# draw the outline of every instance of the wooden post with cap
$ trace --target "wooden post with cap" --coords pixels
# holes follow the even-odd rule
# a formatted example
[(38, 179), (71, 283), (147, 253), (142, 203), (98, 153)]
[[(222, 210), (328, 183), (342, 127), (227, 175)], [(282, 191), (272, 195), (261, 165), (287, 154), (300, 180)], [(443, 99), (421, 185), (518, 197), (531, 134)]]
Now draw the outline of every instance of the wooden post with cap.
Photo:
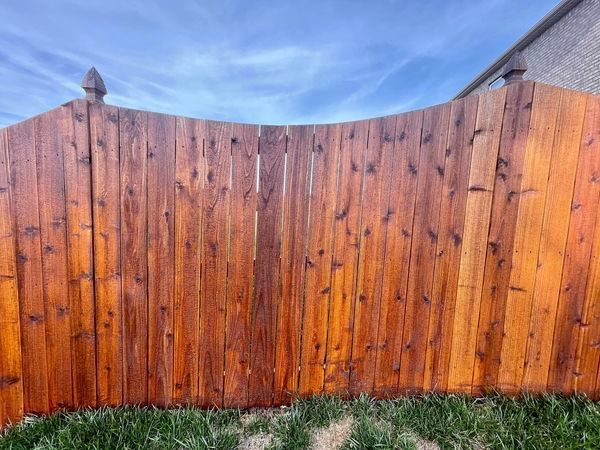
[(527, 64), (525, 59), (520, 51), (516, 51), (510, 58), (504, 67), (501, 76), (504, 80), (506, 85), (510, 84), (514, 82), (523, 80), (523, 75), (527, 70)]
[(86, 99), (90, 101), (96, 101), (94, 102), (104, 103), (103, 97), (107, 94), (107, 90), (105, 86), (104, 81), (95, 67), (91, 67), (88, 71), (84, 76), (82, 81), (81, 86), (86, 93)]

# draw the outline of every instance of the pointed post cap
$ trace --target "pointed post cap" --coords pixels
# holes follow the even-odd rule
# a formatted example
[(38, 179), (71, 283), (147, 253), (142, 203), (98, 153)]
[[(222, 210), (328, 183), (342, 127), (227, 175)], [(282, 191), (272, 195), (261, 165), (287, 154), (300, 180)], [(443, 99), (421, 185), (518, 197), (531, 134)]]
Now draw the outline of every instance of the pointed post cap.
[(82, 81), (81, 86), (86, 93), (86, 99), (92, 101), (104, 103), (103, 98), (107, 93), (107, 89), (106, 88), (103, 80), (96, 68), (92, 67), (84, 76)]
[(523, 80), (523, 75), (527, 70), (527, 64), (525, 59), (520, 51), (516, 51), (510, 58), (504, 67), (501, 76), (504, 80), (505, 84), (509, 84), (513, 82)]

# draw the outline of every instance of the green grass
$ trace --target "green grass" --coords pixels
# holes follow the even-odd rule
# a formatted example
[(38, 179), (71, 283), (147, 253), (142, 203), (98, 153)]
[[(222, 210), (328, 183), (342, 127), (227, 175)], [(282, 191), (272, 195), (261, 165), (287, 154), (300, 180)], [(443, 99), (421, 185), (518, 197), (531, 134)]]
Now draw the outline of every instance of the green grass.
[(29, 418), (7, 430), (0, 439), (0, 449), (234, 449), (251, 436), (258, 434), (269, 436), (271, 449), (302, 449), (310, 447), (313, 432), (348, 417), (352, 417), (353, 425), (342, 444), (345, 449), (416, 449), (420, 440), (435, 442), (442, 449), (467, 448), (522, 449), (600, 449), (600, 404), (581, 397), (565, 398), (556, 396), (534, 397), (529, 396), (513, 399), (498, 396), (476, 399), (460, 396), (430, 396), (378, 401), (366, 397), (345, 401), (332, 397), (319, 397), (298, 401), (292, 407), (263, 411), (212, 410), (206, 411), (189, 408), (174, 409), (166, 411), (150, 408), (127, 408), (88, 410), (72, 413), (58, 413), (46, 418)]

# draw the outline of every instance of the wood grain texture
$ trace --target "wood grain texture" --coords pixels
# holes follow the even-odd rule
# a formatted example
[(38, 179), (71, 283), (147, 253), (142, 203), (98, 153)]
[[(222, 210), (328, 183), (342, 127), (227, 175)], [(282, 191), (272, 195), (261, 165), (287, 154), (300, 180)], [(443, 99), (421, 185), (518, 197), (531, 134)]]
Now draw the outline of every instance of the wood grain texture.
[(390, 116), (379, 119), (372, 119), (369, 124), (369, 138), (367, 144), (363, 190), (362, 217), (360, 231), (359, 257), (357, 270), (356, 293), (350, 378), (350, 394), (355, 395), (361, 392), (372, 392), (374, 384), (380, 305), (382, 289), (383, 265), (385, 257), (385, 246), (389, 216), (389, 193), (395, 136), (396, 116)]
[(563, 91), (559, 108), (550, 168), (538, 258), (537, 267), (526, 358), (528, 362), (524, 376), (525, 384), (529, 390), (545, 390), (548, 379), (554, 330), (565, 248), (569, 224), (569, 212), (571, 207), (585, 108), (585, 96), (569, 91)]
[(148, 397), (148, 379), (147, 374), (148, 352), (148, 285), (147, 272), (148, 268), (147, 237), (147, 113), (125, 109), (120, 109), (119, 118), (120, 143), (121, 209), (121, 259), (123, 307), (124, 398), (124, 402), (146, 404)]
[(95, 406), (97, 397), (96, 372), (96, 351), (93, 236), (91, 161), (90, 152), (88, 102), (77, 100), (64, 107), (63, 121), (64, 133), (61, 138), (64, 155), (64, 165), (68, 260), (68, 288), (71, 305), (72, 358), (73, 364), (73, 403), (75, 407)]
[(249, 383), (249, 403), (258, 406), (270, 406), (273, 402), (276, 324), (277, 312), (276, 307), (280, 297), (280, 267), (283, 205), (283, 188), (285, 164), (286, 138), (285, 127), (267, 126), (261, 128), (259, 147), (260, 156), (255, 272), (255, 287), (252, 311), (251, 357)]
[(147, 181), (148, 203), (148, 257), (148, 402), (162, 406), (170, 405), (173, 391), (173, 336), (175, 261), (175, 248), (174, 215), (175, 201), (174, 197), (175, 183), (175, 148), (176, 118), (158, 114), (148, 114)]
[(199, 303), (201, 268), (202, 183), (201, 172), (203, 168), (203, 122), (189, 119), (177, 118), (176, 127), (175, 224), (175, 293), (174, 316), (174, 359), (173, 402), (179, 404), (196, 403), (198, 395), (198, 377), (199, 369), (198, 362), (199, 340)]
[(448, 130), (451, 108), (450, 103), (428, 109), (424, 112), (417, 185), (417, 193), (413, 223), (411, 252), (404, 323), (415, 324), (422, 321), (422, 326), (411, 326), (403, 328), (399, 384), (399, 393), (417, 393), (423, 391), (425, 368), (425, 360), (427, 345), (430, 311), (438, 307), (439, 298), (434, 298), (432, 293), (438, 234), (440, 206), (445, 168), (445, 159)]
[(332, 268), (331, 293), (329, 311), (326, 363), (325, 372), (325, 392), (347, 395), (349, 388), (351, 354), (356, 286), (356, 274), (360, 241), (362, 190), (369, 125), (369, 121), (361, 121), (342, 125), (342, 135), (334, 227), (334, 244)]
[(229, 202), (231, 159), (231, 146), (232, 128), (230, 123), (206, 121), (204, 138), (205, 142), (205, 160), (203, 200), (203, 249), (200, 312), (199, 361), (199, 374), (198, 403), (203, 406), (221, 406), (223, 398), (226, 304), (227, 288), (227, 270), (229, 219)]
[(19, 420), (23, 414), (23, 379), (20, 332), (19, 302), (17, 283), (16, 246), (13, 209), (11, 205), (11, 177), (7, 130), (0, 130), (0, 356), (0, 427), (8, 423)]
[(324, 390), (325, 363), (328, 323), (331, 318), (328, 314), (331, 297), (331, 282), (334, 235), (333, 230), (334, 225), (341, 137), (341, 125), (319, 125), (315, 128), (312, 177), (312, 187), (310, 195), (310, 219), (306, 257), (306, 276), (302, 328), (302, 348), (300, 366), (299, 395), (319, 394)]
[[(507, 90), (497, 162), (488, 241), (488, 248), (485, 265), (473, 379), (473, 393), (484, 393), (488, 387), (497, 386), (504, 336), (520, 332), (525, 327), (513, 328), (511, 322), (505, 324), (505, 314), (509, 299), (508, 311), (521, 305), (513, 304), (518, 301), (511, 293), (521, 292), (519, 285), (510, 285), (510, 281), (517, 215), (521, 197), (521, 183), (533, 96), (533, 83), (525, 82), (510, 85)], [(504, 349), (503, 374), (501, 388), (508, 393), (518, 393), (521, 378), (513, 375), (517, 365), (522, 363), (510, 353), (510, 349)], [(528, 311), (518, 311), (526, 316)]]
[(50, 411), (65, 407), (73, 407), (71, 325), (71, 305), (68, 286), (69, 282), (67, 263), (68, 255), (65, 198), (65, 177), (63, 165), (63, 142), (61, 137), (65, 132), (65, 106), (37, 117), (34, 121), (40, 228), (43, 287), (46, 327), (46, 347), (48, 370), (48, 386)]
[(579, 155), (572, 201), (570, 207), (570, 218), (562, 274), (561, 288), (558, 300), (557, 319), (555, 324), (548, 386), (550, 390), (563, 392), (569, 394), (574, 392), (577, 380), (584, 373), (579, 371), (578, 350), (580, 331), (589, 328), (589, 322), (584, 321), (588, 304), (586, 304), (586, 287), (593, 243), (600, 191), (600, 146), (598, 142), (600, 118), (600, 103), (595, 97), (587, 98), (579, 151), (575, 147), (571, 152)]
[(230, 233), (230, 251), (228, 275), (227, 316), (225, 362), (224, 407), (248, 407), (248, 383), (250, 351), (251, 321), (251, 310), (254, 281), (254, 255), (257, 195), (258, 140), (259, 136), (258, 126), (250, 125), (234, 124), (232, 132), (232, 171)]
[(446, 391), (448, 382), (448, 368), (452, 339), (452, 328), (455, 306), (458, 278), (458, 270), (460, 262), (470, 166), (478, 102), (478, 96), (470, 96), (452, 103), (451, 108), (444, 167), (444, 177), (441, 200), (432, 295), (436, 301), (432, 306), (429, 321), (428, 343), (425, 358), (424, 391)]
[(385, 258), (383, 264), (383, 278), (382, 282), (374, 382), (374, 394), (379, 397), (388, 397), (396, 394), (400, 369), (401, 344), (403, 331), (406, 293), (412, 237), (412, 228), (414, 213), (423, 113), (420, 111), (398, 115), (396, 123), (393, 155), (391, 164), (390, 189), (387, 211), (387, 231), (385, 245)]
[(281, 253), (281, 297), (277, 311), (277, 325), (274, 390), (274, 403), (278, 405), (288, 403), (296, 395), (298, 388), (300, 356), (300, 335), (302, 328), (302, 311), (305, 277), (306, 253), (309, 212), (309, 195), (314, 134), (312, 126), (290, 126), (288, 130), (287, 157), (285, 181), (283, 225)]
[(478, 109), (474, 135), (465, 213), (465, 219), (462, 243), (462, 254), (459, 266), (458, 284), (452, 334), (452, 340), (447, 390), (453, 392), (465, 392), (470, 393), (472, 380), (483, 279), (483, 270), (487, 249), (487, 243), (496, 165), (500, 139), (502, 119), (507, 89), (501, 89), (479, 97)]
[(120, 185), (119, 126), (119, 112), (117, 108), (96, 103), (89, 103), (90, 131), (90, 148), (92, 164), (92, 191), (95, 304), (96, 323), (97, 393), (98, 404), (116, 406), (123, 402), (123, 351), (122, 330), (123, 326), (121, 284), (121, 262)]

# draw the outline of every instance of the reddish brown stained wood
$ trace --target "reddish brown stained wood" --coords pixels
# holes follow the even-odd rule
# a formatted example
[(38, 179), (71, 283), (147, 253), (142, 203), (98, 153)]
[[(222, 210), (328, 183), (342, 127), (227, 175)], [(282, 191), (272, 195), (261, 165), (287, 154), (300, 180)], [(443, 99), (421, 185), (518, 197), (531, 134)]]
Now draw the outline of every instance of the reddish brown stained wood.
[(256, 250), (255, 273), (255, 286), (252, 313), (251, 361), (249, 383), (249, 403), (256, 406), (267, 406), (272, 404), (273, 400), (275, 344), (277, 304), (280, 290), (279, 275), (281, 248), (284, 166), (286, 143), (285, 127), (265, 126), (261, 128), (259, 146), (260, 158)]
[(199, 307), (199, 298), (201, 267), (201, 227), (202, 183), (201, 172), (203, 168), (203, 122), (189, 119), (177, 118), (176, 127), (175, 223), (175, 293), (174, 316), (174, 378), (173, 403), (195, 403), (198, 395)]
[[(505, 315), (507, 300), (510, 291), (521, 290), (520, 286), (510, 286), (510, 280), (515, 233), (515, 228), (520, 201), (521, 183), (533, 96), (533, 84), (529, 82), (513, 83), (507, 87), (506, 100), (503, 118), (499, 152), (497, 160), (492, 208), (488, 238), (488, 248), (484, 270), (484, 276), (473, 379), (473, 393), (478, 394), (483, 393), (488, 387), (497, 386), (504, 333), (513, 331), (510, 322), (505, 325)], [(513, 380), (505, 377), (502, 389), (509, 393), (516, 393), (519, 389), (520, 380)], [(503, 372), (512, 371), (511, 365), (519, 364), (511, 358), (511, 362), (504, 361)]]
[(155, 114), (148, 114), (148, 147), (147, 151), (148, 209), (148, 331), (148, 403), (165, 406), (170, 404), (173, 390), (173, 324), (175, 265), (174, 199), (175, 179), (175, 145), (176, 119), (170, 116)]
[(502, 346), (497, 383), (507, 392), (516, 394), (522, 385), (523, 373), (526, 363), (526, 347), (529, 331), (530, 315), (535, 281), (535, 277), (546, 195), (556, 120), (560, 98), (554, 90), (542, 85), (536, 85), (534, 94), (522, 172), (522, 178), (519, 193), (519, 202), (511, 260), (511, 269), (507, 293)]
[(337, 178), (340, 153), (341, 125), (318, 125), (315, 129), (315, 137), (313, 157), (312, 186), (310, 197), (310, 219), (306, 260), (306, 276), (302, 331), (302, 346), (300, 368), (299, 395), (320, 394), (324, 387), (324, 368), (326, 352), (328, 317), (328, 309), (331, 292), (331, 273), (339, 267), (333, 267), (333, 229), (335, 217)]
[(483, 269), (485, 262), (496, 165), (499, 145), (502, 119), (507, 89), (500, 89), (479, 97), (478, 109), (474, 135), (465, 213), (465, 218), (454, 316), (453, 323), (447, 390), (453, 392), (471, 392), (480, 303), (483, 280)]
[(75, 407), (96, 406), (96, 350), (93, 245), (91, 158), (90, 153), (88, 105), (87, 101), (77, 100), (64, 107), (63, 122), (62, 126), (64, 131), (61, 136), (64, 155), (64, 166), (68, 255), (68, 287), (71, 309), (73, 380), (73, 403)]
[(437, 241), (441, 194), (443, 183), (446, 146), (450, 113), (450, 104), (440, 106), (427, 109), (424, 113), (415, 209), (412, 232), (411, 254), (406, 298), (405, 321), (409, 326), (403, 329), (399, 385), (399, 392), (420, 392), (423, 388), (429, 319), (432, 303), (435, 309), (439, 299), (433, 297), (432, 293)]
[(95, 312), (97, 368), (97, 404), (116, 406), (123, 402), (123, 366), (121, 272), (120, 227), (120, 201), (119, 112), (117, 108), (92, 102), (89, 106), (91, 156), (92, 160), (93, 236), (94, 260)]
[(391, 163), (390, 190), (386, 220), (387, 226), (385, 259), (382, 265), (383, 275), (375, 368), (374, 394), (379, 397), (393, 396), (397, 391), (398, 379), (400, 368), (401, 345), (410, 252), (412, 223), (413, 221), (423, 114), (421, 110), (397, 116), (394, 146)]
[(526, 357), (528, 364), (525, 368), (524, 381), (527, 390), (542, 391), (546, 389), (549, 372), (554, 330), (565, 248), (569, 226), (569, 211), (571, 206), (586, 100), (585, 95), (563, 90), (557, 120), (546, 197), (546, 201), (538, 256)]
[(392, 170), (395, 135), (396, 115), (383, 118), (371, 120), (369, 124), (369, 137), (367, 145), (363, 194), (362, 220), (360, 230), (361, 235), (360, 242), (355, 305), (350, 378), (350, 393), (354, 395), (363, 392), (372, 392), (374, 384), (379, 318), (379, 312), (382, 290), (383, 265), (385, 257), (385, 240), (390, 216), (389, 203), (389, 193)]
[(62, 107), (37, 117), (34, 121), (38, 189), (42, 268), (46, 326), (46, 346), (48, 370), (48, 385), (50, 410), (73, 406), (71, 331), (71, 306), (68, 287), (69, 281), (67, 266), (67, 254), (65, 196), (65, 185), (63, 163), (62, 135), (65, 131), (63, 119), (66, 108)]
[(433, 390), (442, 392), (447, 389), (448, 373), (452, 335), (452, 326), (458, 279), (458, 270), (460, 262), (471, 156), (478, 102), (478, 96), (469, 96), (451, 104), (448, 137), (445, 154), (444, 177), (440, 210), (439, 226), (432, 293), (432, 298), (436, 299), (432, 306), (430, 315), (423, 389), (427, 391)]
[(124, 393), (124, 401), (128, 403), (146, 403), (148, 398), (147, 364), (148, 352), (148, 307), (147, 248), (147, 113), (125, 109), (120, 109), (119, 117), (120, 139), (121, 211), (121, 248), (123, 311)]
[(349, 386), (350, 364), (352, 341), (353, 319), (356, 285), (356, 272), (358, 261), (358, 249), (360, 241), (360, 229), (363, 175), (365, 164), (366, 150), (369, 126), (369, 120), (342, 124), (342, 137), (338, 178), (338, 192), (336, 200), (331, 289), (328, 329), (324, 392), (347, 395)]
[(23, 376), (24, 412), (48, 413), (49, 409), (48, 376), (48, 367), (46, 358), (45, 315), (42, 276), (40, 227), (39, 222), (34, 120), (32, 119), (7, 128), (7, 138), (11, 170), (10, 175), (12, 183), (12, 204), (15, 217), (17, 278), (20, 308), (21, 344)]
[(224, 374), (225, 329), (226, 310), (229, 215), (229, 200), (231, 160), (231, 147), (232, 127), (230, 123), (205, 121), (205, 175), (203, 197), (203, 257), (200, 310), (199, 365), (199, 404), (203, 406), (222, 406)]
[(232, 132), (232, 173), (230, 231), (230, 251), (228, 275), (227, 313), (225, 363), (224, 407), (248, 407), (248, 376), (250, 352), (251, 312), (253, 286), (255, 230), (257, 199), (257, 186), (258, 126), (250, 125), (234, 124)]
[(277, 328), (275, 361), (274, 404), (278, 405), (288, 403), (296, 393), (298, 388), (300, 353), (300, 332), (302, 328), (302, 313), (309, 207), (309, 195), (311, 172), (311, 161), (315, 127), (311, 126), (290, 126), (288, 130), (287, 159), (285, 181), (283, 226), (281, 252), (281, 297), (277, 311)]
[(7, 129), (0, 130), (0, 356), (0, 428), (7, 423), (19, 420), (23, 414), (23, 376), (22, 367), (18, 292), (17, 287), (17, 275), (14, 224), (14, 212), (11, 206), (11, 183), (10, 164), (8, 150)]
[[(558, 303), (557, 316), (554, 333), (548, 388), (552, 391), (559, 391), (568, 394), (573, 393), (578, 379), (585, 373), (578, 371), (581, 367), (577, 358), (580, 331), (589, 328), (589, 322), (584, 321), (589, 304), (585, 302), (586, 298), (586, 285), (590, 263), (600, 191), (600, 133), (599, 129), (600, 119), (600, 103), (597, 98), (589, 97), (586, 106), (579, 151), (579, 156), (570, 216), (569, 229), (565, 251), (563, 271)], [(586, 368), (587, 376), (591, 375), (591, 370)], [(587, 297), (588, 301), (600, 301)]]

